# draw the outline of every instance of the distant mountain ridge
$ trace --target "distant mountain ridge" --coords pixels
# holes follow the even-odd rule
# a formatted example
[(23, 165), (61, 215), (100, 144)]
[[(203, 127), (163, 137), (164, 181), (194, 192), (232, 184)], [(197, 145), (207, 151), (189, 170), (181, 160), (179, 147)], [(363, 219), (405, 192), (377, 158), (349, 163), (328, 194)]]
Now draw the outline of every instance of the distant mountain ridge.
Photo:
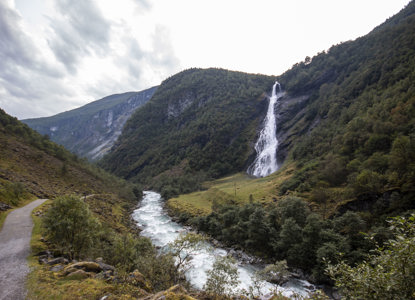
[(88, 158), (90, 160), (98, 160), (110, 150), (120, 134), (125, 123), (134, 111), (148, 101), (156, 91), (157, 87), (153, 87), (139, 92), (130, 92), (119, 94), (111, 95), (76, 109), (61, 113), (54, 116), (42, 118), (28, 119), (22, 121), (40, 133), (49, 136), (51, 140), (62, 145), (67, 149), (80, 156)]

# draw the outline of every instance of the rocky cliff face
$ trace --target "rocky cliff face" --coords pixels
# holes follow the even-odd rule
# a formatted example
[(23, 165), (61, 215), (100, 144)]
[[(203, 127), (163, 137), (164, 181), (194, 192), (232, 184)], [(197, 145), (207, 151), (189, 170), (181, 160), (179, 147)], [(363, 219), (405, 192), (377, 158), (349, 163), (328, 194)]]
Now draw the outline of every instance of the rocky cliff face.
[(301, 122), (307, 111), (307, 106), (310, 96), (306, 94), (299, 96), (290, 96), (286, 94), (278, 101), (275, 109), (277, 128), (277, 138), (278, 142), (277, 161), (281, 166), (295, 142), (295, 138), (302, 134), (304, 134), (318, 124), (318, 120), (305, 122)]
[(148, 101), (154, 93), (157, 87), (154, 87), (143, 91), (112, 95), (88, 104), (82, 107), (50, 117), (24, 120), (22, 121), (42, 134), (47, 135), (54, 141), (62, 145), (74, 153), (92, 160), (98, 160), (110, 150), (120, 134), (125, 123), (134, 111)]

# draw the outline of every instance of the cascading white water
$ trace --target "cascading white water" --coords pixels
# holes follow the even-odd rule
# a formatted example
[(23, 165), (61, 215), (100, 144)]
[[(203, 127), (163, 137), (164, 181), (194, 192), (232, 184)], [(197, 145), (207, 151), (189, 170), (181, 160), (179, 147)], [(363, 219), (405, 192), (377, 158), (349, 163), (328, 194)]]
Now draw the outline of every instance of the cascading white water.
[(277, 153), (278, 141), (276, 135), (276, 119), (274, 109), (278, 99), (282, 96), (280, 84), (276, 81), (272, 90), (272, 94), (269, 100), (269, 104), (264, 126), (260, 133), (258, 140), (255, 146), (255, 148), (257, 155), (256, 159), (248, 169), (248, 173), (257, 177), (264, 177), (269, 175), (278, 170), (277, 157)]
[[(181, 232), (185, 232), (188, 230), (172, 220), (163, 208), (163, 201), (160, 194), (150, 191), (144, 191), (144, 196), (139, 208), (135, 210), (132, 216), (142, 230), (140, 235), (150, 238), (154, 245), (162, 248), (175, 240)], [(207, 279), (207, 271), (212, 268), (215, 258), (219, 256), (224, 256), (228, 254), (227, 250), (221, 248), (217, 248), (210, 244), (205, 246), (205, 248), (193, 254), (193, 259), (191, 262), (191, 268), (186, 272), (186, 276), (192, 286), (198, 289), (202, 289)], [(261, 281), (261, 295), (271, 295), (273, 291), (277, 289), (286, 297), (294, 297), (298, 295), (305, 297), (314, 289), (314, 286), (303, 280), (293, 279), (281, 286), (276, 285), (268, 282)], [(255, 271), (259, 270), (258, 266), (252, 265), (246, 263), (238, 262), (238, 274), (240, 282), (238, 289), (239, 291), (243, 290), (248, 291), (250, 287), (254, 287), (254, 275)]]

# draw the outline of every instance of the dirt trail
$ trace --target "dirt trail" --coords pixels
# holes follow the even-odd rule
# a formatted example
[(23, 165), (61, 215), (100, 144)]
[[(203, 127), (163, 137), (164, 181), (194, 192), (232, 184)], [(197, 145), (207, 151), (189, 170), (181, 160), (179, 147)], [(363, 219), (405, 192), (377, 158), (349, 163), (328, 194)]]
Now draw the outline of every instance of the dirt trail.
[(7, 216), (0, 234), (0, 300), (12, 299), (14, 300), (25, 299), (26, 293), (25, 282), (26, 276), (29, 272), (29, 268), (27, 262), (27, 258), (30, 253), (30, 242), (33, 225), (31, 213), (34, 208), (46, 201), (46, 199), (38, 199), (21, 208), (14, 210)]

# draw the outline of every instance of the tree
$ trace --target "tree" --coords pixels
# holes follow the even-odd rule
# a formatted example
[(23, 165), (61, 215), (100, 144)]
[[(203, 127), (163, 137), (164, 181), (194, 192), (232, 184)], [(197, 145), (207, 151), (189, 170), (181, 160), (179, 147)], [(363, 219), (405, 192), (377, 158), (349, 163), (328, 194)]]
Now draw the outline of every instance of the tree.
[(281, 260), (283, 261), (278, 261), (274, 264), (270, 264), (268, 265), (263, 269), (259, 271), (258, 272), (258, 273), (263, 280), (276, 283), (280, 285), (284, 284), (289, 278), (291, 274), (288, 270), (288, 268), (286, 260)]
[(266, 220), (264, 217), (265, 213), (264, 209), (262, 207), (258, 206), (254, 211), (249, 218), (248, 224), (248, 238), (245, 242), (246, 245), (251, 247), (254, 249), (263, 250), (268, 241), (269, 237), (269, 229), (267, 225)]
[(211, 295), (216, 299), (222, 296), (230, 296), (235, 293), (235, 290), (239, 283), (238, 272), (235, 259), (228, 256), (224, 256), (216, 259), (211, 270), (208, 270), (207, 273), (208, 278), (204, 286), (204, 290)]
[(142, 257), (148, 257), (155, 254), (155, 250), (151, 242), (148, 238), (140, 237), (136, 237), (129, 233), (128, 234), (118, 235), (119, 234), (114, 235), (111, 246), (109, 247), (107, 257), (108, 262), (118, 268), (128, 272), (132, 272), (137, 266), (137, 261)]
[(205, 238), (201, 235), (193, 232), (190, 232), (186, 234), (181, 234), (177, 239), (168, 245), (169, 250), (172, 256), (176, 258), (176, 269), (178, 274), (183, 277), (185, 272), (190, 268), (190, 263), (194, 254), (205, 246), (204, 242)]
[(91, 249), (94, 243), (98, 238), (98, 234), (102, 226), (97, 219), (92, 216), (87, 204), (83, 202), (80, 198), (74, 195), (59, 196), (55, 199), (51, 207), (46, 214), (43, 223), (44, 228), (50, 242), (59, 248), (58, 249), (66, 254), (72, 259), (86, 256)]
[[(298, 248), (296, 246), (301, 244), (302, 240), (302, 230), (300, 226), (296, 222), (293, 218), (287, 218), (281, 228), (279, 235), (279, 239), (277, 243), (277, 254), (282, 255), (282, 257), (287, 257), (289, 251), (293, 251)], [(296, 260), (296, 257), (292, 257), (293, 260)]]
[(373, 253), (369, 254), (367, 259), (354, 267), (350, 266), (343, 261), (336, 265), (329, 265), (326, 270), (329, 276), (334, 280), (337, 287), (340, 288), (345, 299), (414, 299), (415, 295), (415, 255), (415, 214), (407, 218), (399, 217), (392, 219), (390, 228), (394, 234), (394, 238), (385, 243), (385, 247), (378, 247)]
[(309, 213), (309, 209), (306, 202), (300, 198), (293, 196), (289, 196), (284, 198), (277, 203), (277, 207), (279, 214), (281, 222), (283, 224), (286, 219), (290, 218), (294, 219), (296, 223), (302, 227), (305, 223), (307, 217)]

